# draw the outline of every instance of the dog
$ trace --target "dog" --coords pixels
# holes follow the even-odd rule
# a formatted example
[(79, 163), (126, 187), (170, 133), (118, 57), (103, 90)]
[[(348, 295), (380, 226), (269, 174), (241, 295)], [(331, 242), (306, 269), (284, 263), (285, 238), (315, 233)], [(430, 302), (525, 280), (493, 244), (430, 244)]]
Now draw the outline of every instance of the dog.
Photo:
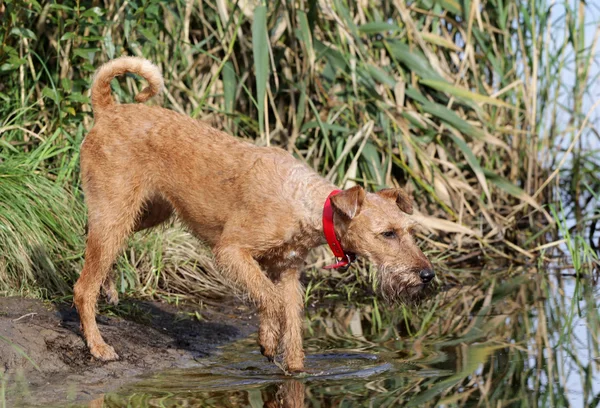
[[(355, 256), (360, 256), (377, 266), (380, 292), (388, 300), (416, 296), (433, 280), (433, 266), (414, 242), (411, 199), (403, 189), (385, 189), (371, 194), (358, 185), (342, 191), (281, 148), (255, 146), (174, 111), (142, 104), (163, 89), (163, 79), (158, 68), (147, 60), (135, 57), (121, 57), (108, 62), (97, 70), (90, 91), (95, 122), (80, 148), (81, 180), (88, 212), (88, 228), (84, 267), (74, 289), (74, 302), (80, 316), (83, 334), (92, 356), (104, 361), (119, 359), (115, 350), (103, 340), (95, 320), (97, 299), (102, 285), (108, 290), (109, 298), (116, 302), (117, 294), (109, 272), (127, 237), (134, 232), (157, 226), (175, 214), (197, 238), (211, 247), (217, 265), (223, 276), (240, 286), (257, 305), (260, 319), (259, 343), (262, 354), (272, 361), (280, 351), (284, 366), (290, 372), (304, 371), (302, 336), (303, 295), (299, 275), (308, 251), (327, 242), (341, 261), (330, 267), (347, 267)], [(128, 73), (138, 74), (149, 83), (136, 97), (137, 104), (114, 104), (110, 86), (111, 79)]]

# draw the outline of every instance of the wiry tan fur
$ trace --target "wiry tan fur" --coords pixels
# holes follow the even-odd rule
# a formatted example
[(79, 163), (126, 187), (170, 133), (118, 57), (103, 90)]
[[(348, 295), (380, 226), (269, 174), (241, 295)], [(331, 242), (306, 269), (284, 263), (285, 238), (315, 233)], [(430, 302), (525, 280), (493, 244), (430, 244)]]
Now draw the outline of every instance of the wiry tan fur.
[[(141, 58), (125, 57), (108, 62), (98, 70), (91, 88), (95, 124), (81, 145), (81, 173), (88, 211), (88, 232), (84, 268), (74, 288), (74, 300), (80, 315), (84, 335), (92, 354), (103, 361), (119, 358), (115, 350), (102, 339), (95, 320), (97, 297), (103, 284), (112, 302), (117, 302), (117, 294), (109, 274), (113, 263), (125, 240), (132, 232), (155, 226), (176, 214), (198, 238), (210, 246), (224, 276), (240, 285), (257, 304), (261, 318), (259, 341), (264, 355), (272, 359), (280, 349), (289, 372), (303, 370), (302, 323), (303, 297), (298, 273), (309, 250), (325, 243), (321, 223), (322, 208), (327, 196), (336, 187), (282, 149), (254, 146), (171, 110), (139, 104), (115, 105), (110, 92), (110, 79), (128, 72), (140, 75), (150, 83), (137, 97), (137, 101), (146, 101), (163, 87), (162, 77), (156, 66)], [(409, 230), (411, 206), (409, 198), (402, 190), (392, 189), (367, 194), (361, 187), (353, 187), (332, 198), (336, 232), (346, 250), (366, 257), (381, 268), (382, 290), (392, 297), (401, 292), (418, 292), (425, 286), (418, 277), (420, 272), (432, 266), (415, 244)], [(390, 230), (396, 231), (395, 237), (384, 237), (381, 233)]]

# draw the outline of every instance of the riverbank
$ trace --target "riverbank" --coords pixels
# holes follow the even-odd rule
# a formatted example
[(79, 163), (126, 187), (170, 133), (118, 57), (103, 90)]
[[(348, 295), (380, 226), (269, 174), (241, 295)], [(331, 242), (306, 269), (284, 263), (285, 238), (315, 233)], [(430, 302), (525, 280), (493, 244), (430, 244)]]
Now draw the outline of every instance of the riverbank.
[(62, 400), (91, 400), (94, 396), (136, 380), (140, 375), (171, 368), (183, 368), (202, 365), (202, 360), (219, 346), (245, 336), (256, 330), (257, 319), (251, 308), (238, 304), (214, 304), (201, 309), (197, 306), (183, 305), (176, 306), (165, 303), (134, 300), (126, 300), (117, 308), (105, 309), (104, 314), (98, 316), (99, 327), (106, 341), (113, 346), (121, 357), (119, 361), (104, 363), (93, 358), (86, 347), (80, 331), (78, 316), (72, 304), (43, 302), (39, 300), (14, 297), (0, 298), (0, 371), (8, 406), (23, 405), (41, 405)]

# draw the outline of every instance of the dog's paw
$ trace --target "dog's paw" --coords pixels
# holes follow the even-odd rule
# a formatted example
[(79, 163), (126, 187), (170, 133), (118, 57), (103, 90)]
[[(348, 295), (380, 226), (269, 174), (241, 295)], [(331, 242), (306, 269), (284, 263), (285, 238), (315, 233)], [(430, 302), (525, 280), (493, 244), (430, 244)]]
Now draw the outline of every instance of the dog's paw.
[(119, 302), (119, 296), (117, 291), (115, 290), (111, 290), (113, 291), (109, 291), (105, 292), (106, 300), (107, 303), (112, 305), (117, 306)]
[(90, 346), (90, 351), (93, 356), (98, 359), (102, 361), (112, 361), (120, 359), (118, 355), (115, 351), (113, 347), (105, 343), (101, 343), (99, 344), (95, 344)]
[(264, 319), (261, 323), (259, 329), (258, 343), (260, 347), (261, 353), (264, 356), (272, 363), (277, 353), (278, 345), (279, 341), (278, 334), (279, 328), (273, 323), (277, 322)]
[(267, 358), (270, 363), (274, 362), (275, 353), (272, 351), (267, 351), (263, 345), (260, 345), (260, 350), (261, 354)]
[(305, 371), (303, 358), (298, 360), (286, 361), (285, 364), (286, 371), (290, 374), (297, 374), (304, 373)]
[(119, 302), (119, 297), (118, 292), (113, 280), (109, 276), (106, 281), (103, 283), (102, 287), (107, 303), (116, 306)]

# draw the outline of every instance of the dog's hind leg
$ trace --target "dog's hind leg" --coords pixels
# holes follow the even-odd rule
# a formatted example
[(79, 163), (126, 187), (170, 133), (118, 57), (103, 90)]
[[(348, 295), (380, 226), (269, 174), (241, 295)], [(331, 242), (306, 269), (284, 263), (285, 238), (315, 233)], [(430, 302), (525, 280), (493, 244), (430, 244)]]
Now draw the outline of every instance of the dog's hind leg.
[[(155, 197), (144, 202), (141, 212), (137, 218), (133, 231), (136, 232), (157, 226), (169, 219), (173, 214), (173, 208), (169, 202), (160, 196), (155, 196)], [(107, 303), (114, 305), (117, 305), (119, 301), (119, 295), (114, 280), (114, 273), (109, 272), (102, 285), (102, 290), (106, 298)]]
[[(118, 355), (111, 346), (105, 343), (98, 329), (95, 317), (97, 300), (101, 286), (109, 273), (113, 263), (125, 240), (132, 230), (143, 202), (142, 194), (134, 189), (130, 190), (121, 186), (113, 191), (102, 191), (102, 197), (97, 194), (87, 195), (89, 226), (85, 254), (85, 263), (81, 274), (74, 288), (74, 302), (79, 314), (83, 333), (91, 353), (94, 357), (105, 361), (118, 359)], [(110, 183), (101, 183), (106, 187)], [(128, 193), (120, 195), (124, 190)]]

